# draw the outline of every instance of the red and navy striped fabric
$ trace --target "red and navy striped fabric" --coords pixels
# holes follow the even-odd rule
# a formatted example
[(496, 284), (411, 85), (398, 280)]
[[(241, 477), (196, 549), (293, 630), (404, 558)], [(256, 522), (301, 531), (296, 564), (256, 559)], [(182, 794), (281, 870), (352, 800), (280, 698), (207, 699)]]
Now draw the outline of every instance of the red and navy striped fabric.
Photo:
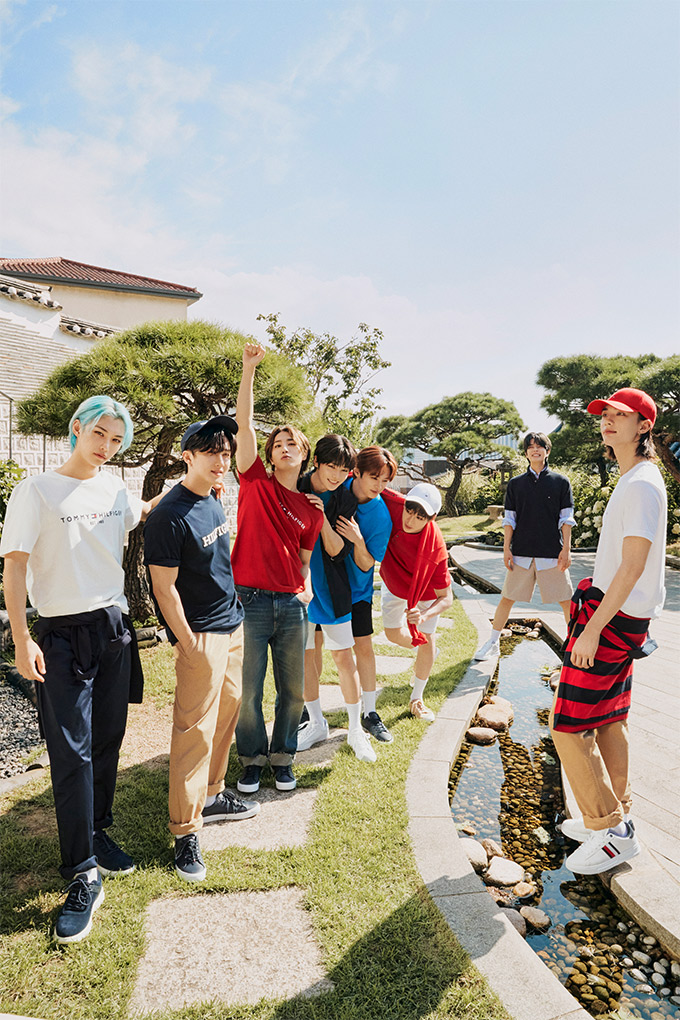
[(630, 709), (633, 662), (635, 652), (644, 644), (648, 633), (649, 619), (636, 618), (620, 612), (612, 618), (602, 631), (594, 665), (586, 670), (571, 665), (571, 649), (603, 598), (603, 593), (592, 585), (592, 578), (587, 578), (580, 582), (571, 599), (571, 615), (565, 653), (555, 705), (553, 729), (562, 732), (578, 732), (625, 720)]

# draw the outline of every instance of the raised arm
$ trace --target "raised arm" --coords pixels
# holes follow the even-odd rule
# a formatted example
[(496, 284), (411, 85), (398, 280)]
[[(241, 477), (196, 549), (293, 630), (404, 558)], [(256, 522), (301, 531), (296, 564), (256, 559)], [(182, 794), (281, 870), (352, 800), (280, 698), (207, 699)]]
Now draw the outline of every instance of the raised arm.
[(238, 437), (236, 455), (236, 465), (239, 472), (245, 472), (253, 465), (257, 456), (257, 441), (253, 423), (254, 404), (253, 393), (253, 383), (256, 367), (264, 359), (265, 349), (258, 343), (246, 343), (243, 354), (243, 370), (237, 398), (236, 411), (236, 419), (238, 426)]

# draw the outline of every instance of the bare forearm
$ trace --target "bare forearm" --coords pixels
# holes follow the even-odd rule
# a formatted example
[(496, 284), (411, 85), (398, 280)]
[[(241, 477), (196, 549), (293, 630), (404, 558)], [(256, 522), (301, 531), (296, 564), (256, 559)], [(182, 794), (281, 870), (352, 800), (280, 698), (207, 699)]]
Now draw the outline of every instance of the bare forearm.
[(571, 539), (572, 525), (568, 524), (564, 524), (561, 526), (561, 530), (563, 545), (563, 549), (569, 550), (571, 545)]
[(321, 533), (321, 539), (325, 550), (329, 556), (334, 557), (338, 555), (344, 548), (344, 541), (331, 526), (327, 518), (324, 515), (324, 521)]
[(453, 604), (453, 595), (450, 589), (447, 592), (439, 596), (427, 610), (422, 613), (421, 619), (424, 620), (440, 614), (447, 609)]
[(26, 576), (26, 563), (17, 561), (8, 555), (5, 561), (3, 581), (6, 608), (9, 616), (13, 640), (16, 645), (30, 637), (26, 616), (26, 599), (27, 595)]
[(511, 542), (514, 529), (511, 525), (506, 524), (504, 527), (504, 548), (506, 551), (510, 551)]
[(177, 639), (180, 645), (184, 647), (191, 645), (194, 635), (187, 621), (179, 595), (176, 589), (173, 585), (171, 588), (160, 590), (154, 586), (154, 594), (163, 617), (166, 623)]
[(360, 570), (367, 571), (372, 569), (375, 564), (375, 560), (368, 550), (364, 541), (362, 539), (355, 542), (353, 553), (355, 563)]
[(623, 562), (614, 576), (600, 604), (585, 628), (590, 633), (595, 633), (599, 635), (612, 618), (620, 611), (634, 587), (642, 572), (636, 564), (627, 564)]

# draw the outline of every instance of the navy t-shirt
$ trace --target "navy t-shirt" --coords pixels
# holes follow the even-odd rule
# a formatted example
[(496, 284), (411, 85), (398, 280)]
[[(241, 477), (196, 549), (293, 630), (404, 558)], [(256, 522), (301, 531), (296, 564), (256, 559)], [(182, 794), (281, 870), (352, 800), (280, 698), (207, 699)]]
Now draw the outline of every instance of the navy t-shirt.
[[(180, 568), (175, 584), (190, 628), (195, 633), (230, 633), (239, 626), (244, 616), (243, 609), (235, 590), (231, 566), (229, 532), (222, 506), (214, 493), (204, 497), (192, 492), (180, 483), (173, 488), (149, 515), (144, 530), (145, 564)], [(174, 645), (176, 637), (165, 624), (169, 639)]]

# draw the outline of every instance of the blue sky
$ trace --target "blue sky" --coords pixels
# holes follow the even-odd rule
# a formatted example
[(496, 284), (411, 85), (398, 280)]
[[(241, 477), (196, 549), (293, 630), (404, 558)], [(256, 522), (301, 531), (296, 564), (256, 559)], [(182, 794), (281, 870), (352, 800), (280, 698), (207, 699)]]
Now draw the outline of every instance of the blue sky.
[(10, 0), (1, 4), (3, 217), (0, 250), (5, 257), (57, 255), (197, 286), (205, 295), (190, 313), (258, 334), (257, 312), (280, 312), (283, 323), (350, 336), (361, 321), (384, 330), (384, 355), (394, 364), (381, 378), (388, 413), (407, 413), (462, 390), (486, 391), (514, 400), (528, 427), (549, 427), (534, 376), (544, 360), (563, 353), (675, 353), (680, 322), (680, 5), (673, 0), (371, 0), (359, 4), (318, 0), (96, 0), (56, 2)]

